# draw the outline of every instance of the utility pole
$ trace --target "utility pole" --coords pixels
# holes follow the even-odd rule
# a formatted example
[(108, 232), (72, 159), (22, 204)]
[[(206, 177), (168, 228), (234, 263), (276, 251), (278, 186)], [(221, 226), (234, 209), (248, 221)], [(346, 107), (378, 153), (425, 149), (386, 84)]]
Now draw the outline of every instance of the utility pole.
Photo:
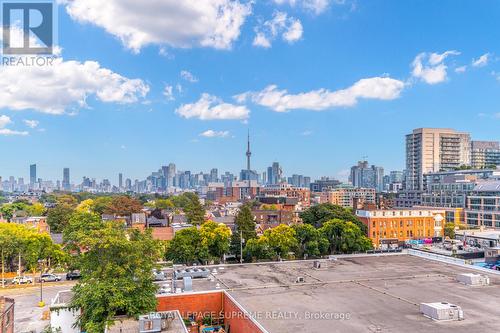
[(2, 278), (1, 276), (2, 282), (2, 288), (5, 288), (5, 281), (4, 276), (5, 272), (4, 261), (4, 250), (2, 247), (1, 261), (2, 259)]
[(242, 230), (240, 230), (240, 263), (243, 263), (242, 250), (243, 252), (243, 245)]
[(45, 305), (45, 303), (43, 301), (43, 282), (42, 278), (43, 270), (43, 266), (44, 260), (40, 259), (38, 262), (40, 266), (40, 300), (38, 304), (39, 307), (44, 307)]

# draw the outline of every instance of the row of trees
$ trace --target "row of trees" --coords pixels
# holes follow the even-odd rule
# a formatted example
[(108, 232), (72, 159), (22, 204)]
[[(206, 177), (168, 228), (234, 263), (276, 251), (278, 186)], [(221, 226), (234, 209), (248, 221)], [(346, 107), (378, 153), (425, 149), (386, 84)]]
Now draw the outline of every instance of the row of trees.
[(99, 215), (106, 214), (121, 216), (129, 216), (133, 213), (138, 213), (142, 211), (143, 205), (140, 200), (127, 196), (101, 196), (93, 198), (88, 198), (79, 202), (73, 195), (66, 194), (55, 197), (55, 207), (48, 209), (47, 216), (47, 222), (50, 226), (52, 232), (59, 233), (63, 232), (71, 217), (76, 212), (86, 212)]
[(167, 198), (159, 198), (143, 203), (139, 199), (124, 195), (118, 196), (99, 196), (92, 198), (87, 198), (79, 202), (74, 195), (65, 194), (53, 197), (51, 200), (55, 207), (48, 209), (47, 215), (48, 217), (47, 221), (51, 228), (52, 232), (59, 233), (63, 231), (69, 220), (74, 212), (86, 212), (98, 214), (98, 215), (107, 214), (119, 216), (130, 216), (131, 214), (141, 212), (144, 206), (149, 206), (158, 210), (169, 209), (180, 211), (182, 210), (186, 215), (188, 222), (194, 225), (201, 225), (205, 220), (205, 209), (201, 204), (197, 195), (193, 193), (184, 193), (184, 194)]
[(295, 257), (301, 258), (318, 256), (336, 253), (346, 253), (366, 251), (372, 248), (372, 243), (360, 226), (365, 226), (350, 211), (341, 207), (328, 204), (311, 207), (303, 213), (304, 224), (289, 226), (283, 224), (267, 230), (258, 238), (256, 231), (256, 225), (249, 205), (243, 205), (235, 221), (235, 232), (231, 235), (228, 227), (210, 221), (202, 224), (200, 228), (193, 227), (177, 232), (174, 238), (168, 245), (166, 255), (167, 259), (180, 263), (206, 262), (212, 260), (221, 260), (224, 254), (231, 253), (238, 257), (242, 254), (245, 261), (252, 261), (264, 259), (272, 260)]
[[(65, 263), (67, 258), (66, 254), (59, 245), (53, 243), (49, 235), (45, 234), (39, 234), (36, 230), (18, 224), (10, 223), (0, 223), (0, 236), (1, 262), (3, 270), (12, 271), (21, 260), (21, 265), (31, 271), (36, 271), (39, 267), (39, 260), (45, 260), (47, 265), (54, 266), (60, 265)], [(21, 269), (21, 267), (16, 268)]]
[(228, 253), (230, 247), (231, 231), (225, 224), (218, 224), (212, 221), (207, 221), (202, 224), (199, 229), (195, 226), (178, 231), (173, 240), (167, 243), (166, 252), (166, 256), (167, 260), (171, 260), (177, 263), (183, 263), (206, 262), (217, 260), (222, 260), (224, 254)]
[(42, 216), (46, 210), (43, 204), (37, 203), (32, 204), (29, 202), (24, 200), (20, 200), (13, 203), (4, 203), (0, 208), (0, 213), (6, 221), (11, 221), (14, 215), (19, 216)]

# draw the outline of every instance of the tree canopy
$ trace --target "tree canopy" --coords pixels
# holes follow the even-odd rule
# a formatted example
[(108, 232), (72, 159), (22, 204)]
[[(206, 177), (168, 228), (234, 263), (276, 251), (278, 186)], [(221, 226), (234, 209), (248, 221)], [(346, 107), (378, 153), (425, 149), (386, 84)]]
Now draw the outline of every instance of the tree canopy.
[[(70, 306), (82, 310), (78, 318), (77, 323), (82, 329), (90, 333), (102, 333), (106, 327), (113, 324), (113, 318), (117, 315), (125, 315), (133, 317), (156, 310), (156, 287), (152, 280), (152, 272), (160, 255), (159, 243), (153, 240), (150, 231), (142, 232), (135, 229), (125, 229), (122, 223), (110, 222), (99, 222), (95, 215), (88, 213), (76, 214), (71, 220), (65, 235), (65, 241), (77, 245), (83, 250), (75, 259), (74, 266), (81, 270), (82, 278), (73, 289), (74, 293)], [(92, 227), (87, 227), (90, 222)]]
[(53, 243), (49, 235), (45, 233), (41, 234), (34, 229), (23, 225), (11, 223), (0, 223), (0, 246), (2, 257), (2, 265), (7, 265), (8, 269), (18, 262), (17, 257), (21, 254), (22, 264), (29, 270), (37, 269), (39, 260), (45, 260), (50, 261), (51, 265), (55, 265), (65, 263), (67, 257), (59, 245)]
[(365, 234), (367, 232), (367, 228), (357, 217), (353, 212), (352, 209), (346, 208), (336, 205), (329, 203), (323, 203), (309, 208), (300, 214), (300, 217), (305, 224), (310, 224), (317, 228), (319, 228), (326, 222), (333, 219), (338, 219), (355, 223)]
[(217, 260), (221, 261), (224, 254), (228, 253), (230, 243), (231, 231), (225, 224), (218, 224), (212, 221), (208, 221), (202, 224), (200, 228), (192, 227), (181, 230), (175, 234), (174, 239), (168, 243), (166, 251), (166, 258), (177, 263), (188, 263), (188, 264), (201, 262), (202, 263), (213, 260)]
[(134, 213), (139, 213), (142, 211), (143, 207), (142, 203), (137, 199), (127, 196), (117, 196), (113, 197), (111, 201), (104, 210), (104, 213), (109, 214), (120, 216), (129, 216)]

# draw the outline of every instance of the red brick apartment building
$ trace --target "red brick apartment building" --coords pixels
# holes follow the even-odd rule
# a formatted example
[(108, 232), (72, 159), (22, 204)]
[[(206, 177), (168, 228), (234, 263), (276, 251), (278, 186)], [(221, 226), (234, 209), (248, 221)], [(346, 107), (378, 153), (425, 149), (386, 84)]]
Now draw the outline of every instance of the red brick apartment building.
[[(230, 333), (268, 333), (233, 297), (223, 290), (217, 290), (215, 291), (195, 292), (187, 294), (169, 295), (156, 297), (158, 301), (157, 312), (178, 310), (183, 318), (193, 317), (197, 322), (207, 315), (223, 317), (224, 324)], [(197, 332), (197, 328), (193, 328), (192, 333)]]

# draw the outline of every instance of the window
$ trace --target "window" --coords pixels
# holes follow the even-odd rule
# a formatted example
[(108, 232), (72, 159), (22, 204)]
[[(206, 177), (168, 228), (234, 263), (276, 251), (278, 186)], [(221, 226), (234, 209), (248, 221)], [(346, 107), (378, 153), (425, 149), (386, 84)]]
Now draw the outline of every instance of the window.
[(144, 329), (145, 331), (149, 331), (153, 330), (154, 326), (153, 328), (153, 321), (151, 320), (148, 320), (144, 321)]

